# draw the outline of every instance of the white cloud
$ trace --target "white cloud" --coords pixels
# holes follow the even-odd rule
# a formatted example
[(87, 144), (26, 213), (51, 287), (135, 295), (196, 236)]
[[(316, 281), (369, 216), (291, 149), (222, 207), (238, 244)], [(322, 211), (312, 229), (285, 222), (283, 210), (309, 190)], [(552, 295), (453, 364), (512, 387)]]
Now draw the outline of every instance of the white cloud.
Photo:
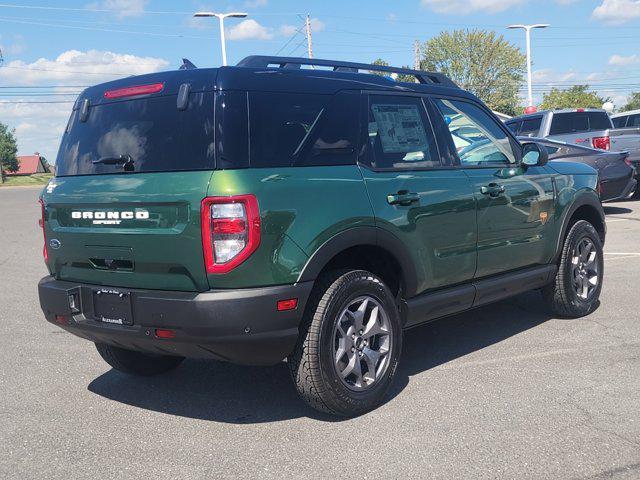
[(526, 0), (421, 0), (421, 6), (434, 10), (439, 13), (447, 13), (468, 14), (474, 12), (480, 11), (488, 13), (497, 13), (508, 9), (514, 6), (522, 4)]
[(602, 0), (601, 4), (592, 11), (592, 19), (611, 25), (619, 25), (630, 21), (636, 18), (640, 17), (640, 0)]
[(144, 14), (145, 7), (150, 0), (102, 0), (102, 1), (91, 3), (86, 8), (97, 9), (113, 10), (115, 15), (119, 18), (134, 17)]
[(311, 27), (312, 31), (315, 33), (320, 32), (324, 30), (326, 26), (326, 24), (317, 18), (312, 18), (310, 19)]
[(279, 32), (282, 36), (291, 36), (295, 34), (301, 27), (292, 25), (285, 24), (280, 27)]
[[(154, 72), (167, 68), (169, 62), (161, 58), (147, 57), (93, 50), (85, 52), (71, 50), (62, 53), (54, 59), (41, 58), (33, 62), (29, 63), (18, 60), (7, 62), (0, 70), (0, 82), (3, 86), (22, 85), (49, 85), (53, 84), (80, 85), (91, 85), (133, 74), (135, 75)], [(13, 102), (53, 101), (75, 101), (75, 96), (27, 97), (16, 96), (0, 101), (0, 119), (11, 128), (15, 128), (18, 142), (19, 154), (30, 154), (37, 150), (45, 155), (49, 161), (54, 161), (58, 146), (72, 107), (72, 103), (8, 103)], [(70, 89), (57, 89), (56, 93), (68, 93)]]
[(231, 40), (248, 40), (252, 39), (257, 40), (270, 40), (274, 37), (272, 30), (264, 26), (252, 19), (247, 19), (231, 27), (226, 29), (228, 38)]
[(640, 56), (635, 54), (628, 56), (623, 56), (615, 54), (609, 58), (608, 63), (609, 65), (618, 66), (627, 66), (635, 64), (640, 63)]
[(245, 7), (250, 8), (257, 8), (266, 6), (268, 4), (268, 0), (249, 0), (244, 3)]
[(84, 52), (76, 50), (67, 50), (54, 59), (40, 58), (30, 63), (19, 60), (6, 62), (0, 70), (0, 83), (10, 86), (12, 84), (23, 84), (34, 85), (38, 83), (54, 81), (71, 81), (75, 84), (85, 83), (92, 84), (114, 79), (121, 76), (136, 75), (158, 71), (167, 67), (170, 63), (164, 59), (153, 57), (142, 57), (105, 51), (91, 50)]

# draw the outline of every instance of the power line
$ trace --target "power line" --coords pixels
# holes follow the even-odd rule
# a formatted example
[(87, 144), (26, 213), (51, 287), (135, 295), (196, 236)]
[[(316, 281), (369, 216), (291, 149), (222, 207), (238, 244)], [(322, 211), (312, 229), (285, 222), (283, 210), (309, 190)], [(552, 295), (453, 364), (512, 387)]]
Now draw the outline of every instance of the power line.
[(122, 77), (135, 74), (129, 73), (124, 73), (102, 72), (77, 71), (73, 71), (52, 69), (41, 68), (35, 67), (22, 67), (10, 65), (0, 65), (0, 69), (13, 69), (31, 71), (41, 71), (63, 73), (76, 74), (99, 75), (105, 75)]

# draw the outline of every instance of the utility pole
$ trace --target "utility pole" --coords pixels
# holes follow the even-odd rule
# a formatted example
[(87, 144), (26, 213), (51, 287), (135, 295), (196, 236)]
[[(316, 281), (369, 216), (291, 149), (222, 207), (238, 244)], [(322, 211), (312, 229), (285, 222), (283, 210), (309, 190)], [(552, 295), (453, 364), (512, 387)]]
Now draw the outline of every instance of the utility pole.
[(419, 46), (419, 42), (416, 38), (416, 40), (414, 40), (414, 70), (420, 70), (420, 63)]
[(308, 58), (311, 59), (313, 58), (312, 43), (312, 36), (311, 25), (310, 16), (311, 15), (307, 14), (306, 19), (306, 33), (308, 49)]

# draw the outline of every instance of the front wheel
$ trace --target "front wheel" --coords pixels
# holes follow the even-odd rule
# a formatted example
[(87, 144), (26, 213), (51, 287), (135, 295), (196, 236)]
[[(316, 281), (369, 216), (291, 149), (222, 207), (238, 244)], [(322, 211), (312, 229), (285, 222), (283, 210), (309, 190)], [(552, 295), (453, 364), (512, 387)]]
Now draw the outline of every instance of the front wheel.
[(375, 408), (382, 402), (393, 380), (397, 367), (402, 345), (402, 332), (400, 319), (394, 296), (380, 278), (367, 271), (349, 271), (331, 272), (321, 277), (309, 301), (302, 324), (298, 343), (288, 362), (292, 377), (299, 394), (310, 406), (322, 412), (349, 417), (359, 415)]
[(571, 226), (564, 243), (557, 274), (553, 282), (543, 289), (543, 295), (554, 314), (566, 317), (575, 318), (590, 314), (597, 307), (599, 297), (602, 287), (604, 262), (602, 244), (599, 236), (594, 227), (588, 221), (580, 220)]
[(119, 371), (132, 375), (149, 376), (164, 373), (180, 365), (184, 359), (183, 357), (151, 354), (128, 350), (102, 343), (96, 343), (96, 349), (101, 356), (110, 366)]

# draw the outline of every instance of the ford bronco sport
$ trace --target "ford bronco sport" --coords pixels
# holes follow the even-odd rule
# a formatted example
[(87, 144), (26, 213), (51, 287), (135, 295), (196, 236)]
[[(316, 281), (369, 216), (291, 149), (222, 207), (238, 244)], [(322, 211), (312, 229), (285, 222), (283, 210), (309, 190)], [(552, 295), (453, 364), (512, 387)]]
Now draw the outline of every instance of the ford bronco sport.
[[(232, 67), (190, 69), (130, 77), (86, 89), (76, 101), (57, 156), (57, 173), (41, 194), (45, 262), (50, 274), (39, 282), (40, 303), (47, 320), (95, 344), (99, 353), (113, 368), (129, 374), (154, 375), (176, 368), (185, 357), (202, 357), (252, 365), (270, 365), (286, 360), (299, 395), (313, 408), (336, 415), (356, 416), (383, 402), (398, 366), (404, 330), (428, 321), (487, 304), (532, 289), (540, 289), (553, 312), (570, 318), (589, 314), (596, 306), (602, 285), (605, 226), (594, 169), (578, 163), (547, 164), (547, 152), (533, 143), (520, 143), (481, 101), (440, 74), (345, 62), (253, 56)], [(398, 82), (370, 71), (413, 75), (417, 83)], [(465, 146), (456, 146), (454, 134), (465, 136)]]

